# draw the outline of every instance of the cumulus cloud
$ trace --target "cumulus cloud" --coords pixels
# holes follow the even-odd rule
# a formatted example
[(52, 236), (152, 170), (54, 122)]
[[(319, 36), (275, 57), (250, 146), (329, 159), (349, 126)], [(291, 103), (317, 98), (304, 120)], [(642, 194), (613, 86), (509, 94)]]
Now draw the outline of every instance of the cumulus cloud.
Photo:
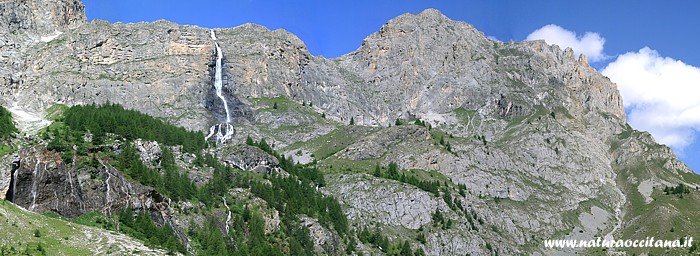
[(597, 33), (587, 32), (582, 36), (578, 36), (575, 32), (567, 30), (559, 26), (552, 24), (550, 24), (536, 30), (527, 36), (526, 40), (545, 40), (546, 43), (551, 44), (555, 44), (559, 46), (563, 49), (570, 47), (578, 54), (584, 53), (590, 61), (595, 62), (604, 60), (606, 57), (603, 51), (605, 39)]
[(700, 130), (700, 69), (671, 58), (661, 56), (654, 50), (646, 47), (636, 52), (629, 52), (619, 56), (616, 60), (608, 64), (601, 72), (617, 84), (622, 95), (625, 107), (628, 113), (628, 122), (636, 129), (648, 131), (653, 135), (658, 142), (665, 144), (680, 152), (686, 147), (692, 143), (696, 131)]

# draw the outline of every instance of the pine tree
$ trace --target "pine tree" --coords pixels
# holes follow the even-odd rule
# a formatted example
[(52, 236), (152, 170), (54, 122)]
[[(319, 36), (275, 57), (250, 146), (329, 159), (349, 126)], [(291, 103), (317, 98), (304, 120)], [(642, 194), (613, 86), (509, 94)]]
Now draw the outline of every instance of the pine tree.
[(379, 164), (376, 164), (373, 174), (373, 176), (377, 177), (381, 177), (381, 172)]
[(397, 180), (396, 179), (399, 177), (398, 173), (399, 169), (398, 165), (394, 162), (391, 162), (388, 167), (388, 171), (387, 174), (388, 178)]
[(0, 106), (0, 138), (2, 138), (14, 133), (18, 132), (18, 130), (15, 126), (13, 121), (11, 113), (6, 109), (4, 107)]
[(413, 254), (412, 250), (411, 250), (409, 242), (407, 240), (405, 241), (404, 242), (402, 248), (400, 252), (400, 255), (403, 256), (412, 256)]
[(416, 239), (418, 241), (423, 244), (427, 243), (426, 242), (426, 240), (425, 236), (422, 231), (419, 231), (418, 235)]
[(247, 136), (246, 141), (246, 145), (253, 146), (255, 145), (255, 143), (251, 137), (249, 136)]
[(351, 117), (349, 124), (350, 125), (354, 125), (355, 123), (354, 117)]

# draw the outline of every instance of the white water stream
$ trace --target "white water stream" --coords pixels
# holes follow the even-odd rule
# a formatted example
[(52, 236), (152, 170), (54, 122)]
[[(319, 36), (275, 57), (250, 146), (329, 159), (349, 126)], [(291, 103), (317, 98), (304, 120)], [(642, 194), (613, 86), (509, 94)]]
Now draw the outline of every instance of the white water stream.
[(13, 175), (12, 182), (12, 202), (14, 203), (16, 200), (16, 192), (17, 188), (16, 186), (19, 170), (20, 164), (18, 164), (17, 167), (17, 169), (15, 169), (12, 175)]
[(32, 199), (32, 203), (29, 209), (30, 211), (34, 211), (34, 209), (36, 206), (37, 191), (38, 173), (38, 167), (40, 164), (39, 160), (37, 158), (37, 162), (35, 166), (34, 170), (32, 174), (32, 188), (31, 193)]
[(227, 217), (225, 224), (225, 228), (226, 234), (227, 236), (229, 233), (229, 227), (232, 216), (230, 207), (229, 207), (225, 198), (226, 197), (222, 197), (224, 204), (224, 205), (227, 209), (228, 214)]
[[(234, 127), (230, 124), (231, 120), (230, 112), (227, 100), (223, 93), (222, 63), (223, 57), (223, 53), (221, 49), (219, 44), (215, 42), (217, 55), (216, 61), (215, 76), (215, 80), (214, 84), (216, 91), (217, 96), (220, 98), (223, 103), (225, 111), (226, 117), (225, 123), (221, 123), (210, 127), (210, 132), (205, 138), (205, 140), (209, 140), (210, 138), (214, 137), (217, 143), (223, 143), (233, 138), (234, 131)], [(209, 31), (212, 40), (216, 41), (217, 39), (216, 35), (213, 29)]]
[[(230, 116), (230, 112), (228, 107), (228, 103), (226, 99), (223, 95), (222, 67), (222, 63), (223, 55), (222, 51), (218, 43), (214, 43), (216, 44), (217, 57), (216, 61), (215, 78), (215, 83), (214, 85), (216, 89), (216, 94), (223, 102), (226, 114), (226, 124), (231, 122)], [(210, 30), (212, 40), (217, 40), (214, 30)]]

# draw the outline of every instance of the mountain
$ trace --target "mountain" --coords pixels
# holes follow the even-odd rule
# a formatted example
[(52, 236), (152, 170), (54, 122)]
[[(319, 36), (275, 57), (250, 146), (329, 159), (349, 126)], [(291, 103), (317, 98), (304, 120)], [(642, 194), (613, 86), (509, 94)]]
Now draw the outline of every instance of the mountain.
[(302, 41), (291, 33), (251, 24), (213, 30), (163, 21), (127, 24), (85, 20), (84, 8), (79, 1), (26, 1), (0, 2), (3, 12), (0, 50), (5, 57), (0, 74), (0, 103), (11, 112), (21, 132), (3, 138), (0, 195), (32, 212), (57, 214), (74, 221), (98, 215), (101, 227), (143, 240), (145, 244), (178, 253), (325, 254), (397, 254), (408, 251), (430, 255), (484, 254), (605, 254), (619, 251), (655, 254), (693, 253), (696, 248), (601, 248), (557, 250), (544, 248), (545, 239), (594, 239), (598, 237), (621, 239), (677, 239), (698, 234), (699, 177), (647, 133), (634, 130), (627, 123), (618, 86), (589, 66), (586, 56), (540, 41), (496, 43), (469, 24), (451, 20), (434, 9), (395, 17), (365, 39), (358, 50), (334, 59), (311, 55)]

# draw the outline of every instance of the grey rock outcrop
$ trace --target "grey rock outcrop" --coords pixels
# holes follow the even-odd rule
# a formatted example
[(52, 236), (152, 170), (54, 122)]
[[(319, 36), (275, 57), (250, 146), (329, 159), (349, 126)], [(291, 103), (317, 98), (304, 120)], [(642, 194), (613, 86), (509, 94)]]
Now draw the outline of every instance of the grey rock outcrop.
[(162, 155), (162, 151), (161, 147), (157, 142), (151, 141), (145, 141), (138, 139), (134, 141), (134, 145), (139, 155), (140, 160), (148, 167), (153, 168), (159, 166), (158, 162)]
[(0, 2), (0, 12), (4, 13), (0, 19), (0, 31), (3, 35), (7, 33), (11, 34), (26, 33), (35, 40), (39, 40), (39, 37), (49, 35), (59, 31), (66, 31), (78, 27), (86, 22), (85, 12), (85, 8), (80, 1), (72, 0), (58, 0), (54, 1), (46, 0), (22, 0), (18, 1), (4, 0)]
[(94, 21), (71, 33), (65, 33), (54, 40), (26, 52), (27, 66), (21, 83), (8, 100), (18, 102), (24, 108), (39, 112), (56, 103), (68, 105), (111, 102), (155, 116), (164, 117), (169, 121), (191, 129), (203, 130), (211, 117), (203, 105), (205, 94), (209, 92), (210, 76), (208, 72), (214, 45), (208, 38), (208, 30), (189, 26), (182, 26), (163, 21), (153, 23), (125, 24), (112, 24), (102, 21)]
[[(426, 227), (426, 245), (418, 245), (431, 255), (472, 254), (555, 254), (542, 249), (541, 241), (584, 230), (580, 236), (636, 236), (650, 226), (641, 220), (655, 215), (678, 218), (684, 226), (695, 227), (683, 211), (657, 199), (658, 187), (679, 184), (700, 186), (699, 179), (665, 147), (657, 144), (649, 134), (637, 132), (627, 126), (622, 100), (615, 84), (588, 65), (586, 56), (539, 41), (502, 43), (491, 41), (469, 24), (451, 20), (432, 8), (418, 14), (404, 14), (386, 23), (378, 32), (367, 37), (356, 51), (334, 59), (311, 55), (302, 41), (291, 33), (250, 24), (215, 31), (224, 56), (223, 91), (237, 113), (235, 141), (242, 144), (247, 135), (255, 138), (274, 137), (272, 148), (313, 159), (332, 172), (321, 191), (340, 200), (351, 225), (357, 228), (373, 226), (389, 231), (392, 239), (411, 240), (421, 227)], [(4, 63), (0, 67), (0, 103), (39, 113), (57, 103), (69, 105), (114, 102), (190, 129), (204, 131), (222, 118), (212, 85), (215, 48), (208, 29), (165, 22), (125, 24), (96, 21), (84, 24), (80, 4), (48, 5), (60, 19), (56, 23), (28, 17), (25, 2), (0, 2), (0, 8), (12, 7), (11, 15), (0, 18), (7, 31), (20, 31), (0, 39)], [(72, 217), (92, 209), (107, 211), (128, 207), (150, 209), (168, 217), (171, 210), (165, 197), (144, 186), (131, 183), (103, 160), (100, 165), (81, 169), (79, 163), (63, 163), (59, 155), (33, 146), (20, 151), (15, 202), (30, 210), (55, 212)], [(255, 147), (239, 145), (212, 146), (207, 152), (234, 166), (263, 173), (278, 171), (279, 160)], [(440, 181), (439, 197), (414, 185), (360, 173), (371, 164), (388, 165), (391, 161), (427, 180)], [(142, 161), (155, 165), (161, 148), (155, 143), (139, 142)], [(339, 240), (317, 226), (312, 218), (303, 220), (311, 226), (317, 243)], [(455, 222), (452, 228), (437, 228), (431, 214), (438, 209)], [(416, 125), (389, 126), (397, 119), (424, 119), (433, 129)], [(278, 211), (266, 215), (266, 231), (272, 232), (280, 225)], [(210, 178), (209, 168), (200, 168), (189, 173), (200, 185)], [(65, 32), (46, 42), (36, 42), (56, 30)], [(272, 107), (270, 98), (282, 96), (280, 109)], [(452, 147), (437, 144), (434, 136), (442, 136)], [(640, 214), (640, 203), (652, 209)], [(352, 118), (357, 126), (345, 126)], [(183, 203), (191, 212), (194, 204)], [(265, 205), (261, 198), (250, 200)], [(30, 11), (44, 10), (34, 6)]]
[(431, 223), (431, 213), (438, 209), (450, 211), (444, 202), (424, 191), (418, 191), (405, 188), (409, 186), (393, 181), (378, 180), (368, 176), (343, 175), (328, 186), (328, 195), (340, 195), (339, 199), (347, 204), (349, 208), (346, 213), (349, 219), (367, 223), (376, 222), (394, 226), (401, 226), (410, 229), (417, 229), (424, 225)]
[(41, 41), (47, 41), (62, 33), (68, 32), (86, 23), (86, 19), (83, 5), (80, 1), (68, 0), (53, 1), (49, 0), (23, 0), (19, 1), (9, 0), (2, 0), (0, 4), (0, 40), (0, 94), (4, 100), (0, 100), (2, 104), (7, 106), (11, 101), (5, 102), (6, 98), (16, 91), (20, 84), (24, 75), (22, 71), (26, 68), (23, 54), (33, 45)]
[(233, 147), (217, 152), (217, 157), (222, 160), (233, 165), (242, 170), (251, 171), (258, 173), (265, 173), (269, 174), (274, 169), (278, 167), (279, 163), (278, 159), (260, 149), (261, 148), (245, 145)]
[[(592, 111), (602, 111), (624, 119), (621, 101), (615, 86), (589, 66), (576, 60), (571, 50), (562, 51), (543, 42), (506, 43), (492, 42), (469, 24), (450, 20), (435, 10), (427, 10), (419, 14), (405, 14), (385, 24), (380, 31), (368, 37), (357, 51), (335, 59), (312, 56), (298, 37), (282, 30), (270, 31), (258, 25), (248, 24), (234, 28), (215, 30), (225, 56), (224, 90), (235, 106), (245, 105), (247, 97), (267, 97), (286, 96), (297, 101), (312, 102), (332, 119), (345, 122), (353, 117), (359, 125), (387, 125), (397, 118), (419, 117), (428, 119), (431, 115), (447, 113), (459, 107), (467, 109), (484, 109), (511, 118), (534, 112), (534, 106), (564, 107), (576, 116)], [(80, 30), (64, 34), (50, 42), (31, 49), (25, 54), (27, 62), (23, 75), (8, 101), (22, 102), (27, 108), (40, 111), (55, 103), (72, 104), (115, 102), (196, 130), (205, 130), (215, 118), (205, 108), (213, 98), (211, 82), (214, 47), (206, 29), (160, 21), (152, 23), (110, 24), (100, 20), (82, 26)], [(245, 107), (239, 107), (242, 116), (246, 115)], [(400, 84), (401, 90), (393, 89)]]

